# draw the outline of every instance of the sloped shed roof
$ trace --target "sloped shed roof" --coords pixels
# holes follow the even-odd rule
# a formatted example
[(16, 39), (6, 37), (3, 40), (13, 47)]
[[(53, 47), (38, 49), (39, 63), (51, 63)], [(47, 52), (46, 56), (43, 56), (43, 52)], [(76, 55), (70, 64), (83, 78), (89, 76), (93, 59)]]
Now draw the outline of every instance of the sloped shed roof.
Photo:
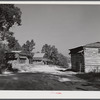
[(100, 42), (95, 42), (93, 43), (92, 43), (84, 45), (84, 47), (91, 47), (100, 48)]
[(85, 47), (89, 48), (87, 47), (92, 48), (100, 48), (100, 42), (96, 42), (92, 43), (81, 46), (74, 48), (70, 49), (69, 48), (70, 52), (69, 54), (74, 53), (76, 53), (83, 50), (84, 46)]
[(85, 47), (89, 47), (100, 48), (100, 42), (93, 42), (95, 43), (90, 43), (85, 45), (74, 48), (68, 50), (73, 50), (79, 48)]

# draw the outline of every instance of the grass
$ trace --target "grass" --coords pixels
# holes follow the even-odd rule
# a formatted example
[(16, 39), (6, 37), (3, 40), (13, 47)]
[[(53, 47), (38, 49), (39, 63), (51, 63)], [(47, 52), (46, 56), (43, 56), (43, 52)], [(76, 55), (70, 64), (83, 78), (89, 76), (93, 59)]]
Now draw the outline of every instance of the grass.
[(84, 79), (90, 81), (98, 81), (100, 78), (100, 73), (94, 73), (90, 72), (92, 73), (86, 73), (80, 74), (76, 74), (76, 76), (82, 79)]
[(92, 86), (98, 89), (99, 91), (100, 89), (100, 73), (95, 73), (91, 72), (91, 73), (77, 74), (76, 75), (77, 77), (83, 79), (87, 81), (87, 82), (86, 86), (84, 83), (83, 86), (87, 87), (88, 86)]

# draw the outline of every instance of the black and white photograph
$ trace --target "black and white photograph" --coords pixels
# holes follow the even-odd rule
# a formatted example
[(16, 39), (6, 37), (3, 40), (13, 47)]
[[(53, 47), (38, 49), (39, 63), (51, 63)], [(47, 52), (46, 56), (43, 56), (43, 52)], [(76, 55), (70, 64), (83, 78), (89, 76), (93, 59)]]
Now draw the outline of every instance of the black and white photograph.
[[(78, 91), (100, 91), (100, 5), (73, 5), (63, 4), (0, 4), (0, 90), (48, 90), (53, 91), (51, 90)], [(60, 94), (60, 92), (57, 93)]]

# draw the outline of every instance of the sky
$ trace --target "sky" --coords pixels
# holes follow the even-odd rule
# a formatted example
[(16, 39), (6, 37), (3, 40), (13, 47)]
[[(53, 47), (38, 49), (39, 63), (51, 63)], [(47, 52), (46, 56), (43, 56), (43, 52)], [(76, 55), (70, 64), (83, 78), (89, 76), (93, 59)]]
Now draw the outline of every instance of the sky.
[(22, 16), (21, 17), (22, 21), (22, 25), (20, 26), (14, 26), (10, 29), (15, 33), (14, 35), (21, 45), (27, 41), (33, 39), (35, 42), (36, 43), (34, 52), (39, 51), (41, 51), (42, 47), (44, 44), (55, 45), (56, 48), (58, 48), (58, 51), (66, 56), (68, 55), (69, 51), (69, 49), (84, 45), (86, 44), (100, 41), (100, 6), (98, 5), (48, 5), (26, 4), (20, 4), (15, 6), (19, 7), (22, 12)]

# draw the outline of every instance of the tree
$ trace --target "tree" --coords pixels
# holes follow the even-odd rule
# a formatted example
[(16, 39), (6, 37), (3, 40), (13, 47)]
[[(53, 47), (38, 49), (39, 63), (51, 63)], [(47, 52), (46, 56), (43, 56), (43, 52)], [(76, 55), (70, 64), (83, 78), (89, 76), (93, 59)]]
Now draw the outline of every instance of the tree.
[(67, 56), (66, 58), (63, 54), (59, 53), (58, 56), (58, 65), (61, 66), (66, 67), (64, 68), (68, 67), (68, 61)]
[(2, 32), (5, 27), (7, 28), (7, 32), (10, 28), (11, 27), (15, 24), (20, 25), (21, 25), (21, 14), (22, 14), (19, 8), (17, 6), (16, 8), (14, 4), (1, 4), (0, 7), (0, 29)]
[(51, 46), (50, 53), (50, 55), (51, 53), (50, 58), (53, 62), (53, 64), (57, 65), (58, 60), (57, 56), (58, 54), (58, 50), (59, 49), (55, 48), (55, 46)]
[(13, 50), (22, 50), (22, 48), (17, 39), (14, 46), (12, 49)]
[(1, 4), (0, 7), (0, 37), (2, 40), (6, 40), (10, 43), (8, 45), (11, 50), (12, 46), (13, 48), (16, 43), (18, 44), (16, 39), (14, 38), (16, 37), (13, 37), (14, 32), (13, 34), (13, 32), (9, 32), (9, 30), (12, 26), (16, 24), (17, 25), (21, 25), (21, 14), (22, 14), (19, 8), (17, 6), (16, 8), (14, 4)]
[(12, 26), (16, 24), (17, 25), (21, 25), (21, 12), (19, 8), (17, 6), (16, 8), (14, 4), (1, 4), (0, 7), (0, 35), (2, 36), (2, 40), (4, 40), (6, 36), (7, 35), (8, 35), (9, 30)]
[(52, 61), (54, 65), (58, 65), (64, 67), (68, 67), (68, 64), (67, 57), (66, 57), (62, 54), (58, 52), (58, 50), (55, 46), (51, 46), (51, 45), (46, 44), (44, 45), (43, 46), (41, 52), (46, 54), (44, 56), (44, 57), (49, 59), (52, 60)]
[(9, 30), (12, 26), (16, 24), (17, 25), (21, 25), (21, 13), (20, 9), (13, 4), (0, 4), (0, 40), (3, 40), (1, 44), (0, 42), (0, 59), (1, 57), (0, 62), (0, 66), (2, 62), (3, 63), (6, 64), (4, 63), (5, 59), (4, 60), (5, 52), (5, 44), (3, 44), (4, 40), (7, 40), (8, 42), (9, 49), (10, 48), (14, 47), (16, 39), (15, 38), (14, 36), (13, 38), (13, 32), (9, 32)]
[(18, 39), (17, 41), (13, 35), (15, 34), (12, 32), (8, 32), (7, 36), (6, 34), (6, 39), (8, 42), (8, 46), (10, 50), (21, 50), (21, 47), (18, 41)]
[(47, 44), (46, 44), (44, 45), (43, 46), (41, 52), (46, 54), (43, 56), (46, 58), (50, 58), (51, 54), (51, 46)]
[(35, 44), (34, 40), (30, 40), (32, 41), (27, 40), (25, 44), (23, 44), (22, 48), (23, 52), (27, 53), (31, 53), (34, 48)]
[(49, 59), (53, 61), (53, 64), (57, 64), (57, 56), (58, 52), (57, 48), (54, 47), (56, 46), (53, 46), (46, 44), (44, 45), (43, 46), (41, 52), (46, 54), (44, 56), (44, 57)]

